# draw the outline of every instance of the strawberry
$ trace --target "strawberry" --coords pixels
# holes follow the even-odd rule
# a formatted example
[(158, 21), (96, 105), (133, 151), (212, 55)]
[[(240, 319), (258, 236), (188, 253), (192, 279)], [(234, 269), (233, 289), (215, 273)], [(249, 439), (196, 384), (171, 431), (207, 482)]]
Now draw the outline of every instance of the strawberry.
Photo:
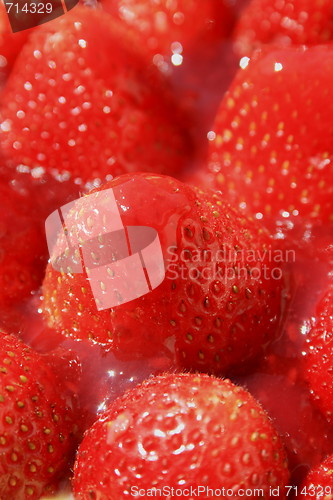
[(333, 220), (332, 193), (332, 135), (333, 131), (331, 119), (333, 108), (328, 89), (333, 76), (333, 45), (296, 48), (257, 52), (251, 59), (244, 59), (240, 70), (220, 106), (214, 126), (208, 135), (210, 146), (207, 168), (199, 174), (201, 183), (211, 185), (222, 191), (228, 200), (251, 213), (268, 224), (281, 224), (287, 221), (291, 226), (296, 220), (328, 223)]
[(149, 64), (140, 43), (107, 14), (82, 7), (77, 7), (66, 15), (34, 30), (18, 59), (4, 90), (1, 111), (0, 140), (4, 153), (16, 161), (30, 167), (41, 166), (48, 170), (55, 168), (62, 172), (67, 171), (85, 181), (144, 168), (155, 172), (167, 171), (178, 173), (186, 163), (189, 150), (186, 135), (176, 121), (180, 117), (171, 98), (165, 82), (156, 68)]
[(29, 498), (38, 500), (43, 494), (55, 492), (58, 482), (65, 473), (73, 452), (75, 443), (74, 434), (75, 429), (74, 412), (70, 404), (70, 400), (63, 397), (57, 384), (53, 373), (40, 355), (22, 343), (13, 336), (2, 334), (1, 340), (0, 393), (0, 410), (1, 414), (0, 427), (0, 495), (2, 499), (14, 498), (18, 500)]
[(181, 65), (184, 57), (200, 48), (203, 43), (208, 42), (216, 44), (227, 37), (232, 29), (234, 17), (230, 2), (226, 0), (202, 0), (198, 9), (198, 3), (194, 0), (102, 0), (102, 4), (105, 10), (123, 22), (141, 37), (141, 41), (151, 53), (155, 64), (163, 71), (167, 71), (171, 62), (175, 66)]
[(253, 50), (265, 44), (273, 44), (286, 47), (293, 45), (309, 45), (325, 43), (333, 38), (333, 8), (330, 0), (295, 0), (291, 2), (270, 0), (252, 0), (243, 12), (236, 26), (234, 34), (236, 50), (242, 56), (250, 56)]
[(325, 461), (316, 468), (310, 471), (306, 479), (302, 485), (298, 490), (298, 494), (295, 498), (303, 499), (328, 500), (332, 500), (333, 496), (333, 454), (332, 456), (327, 457)]
[(333, 365), (332, 361), (333, 351), (333, 288), (331, 284), (328, 289), (317, 305), (316, 317), (314, 325), (307, 340), (306, 357), (306, 373), (311, 392), (315, 401), (325, 414), (329, 420), (332, 420), (333, 406)]
[[(278, 329), (281, 311), (282, 271), (279, 264), (271, 257), (274, 253), (269, 236), (257, 222), (239, 215), (219, 195), (193, 188), (169, 177), (146, 174), (127, 174), (107, 183), (72, 206), (65, 223), (73, 238), (91, 239), (93, 234), (101, 234), (100, 239), (95, 239), (91, 251), (95, 265), (105, 264), (97, 281), (85, 272), (69, 272), (77, 263), (77, 254), (74, 250), (73, 259), (57, 268), (48, 265), (43, 287), (44, 310), (49, 326), (75, 338), (87, 338), (105, 345), (123, 359), (143, 358), (158, 354), (170, 355), (177, 365), (216, 372), (224, 371), (256, 356), (275, 336)], [(114, 297), (113, 271), (106, 265), (127, 254), (116, 248), (107, 256), (107, 249), (112, 243), (111, 227), (100, 210), (113, 206), (110, 194), (115, 197), (121, 220), (125, 227), (148, 227), (157, 232), (164, 261), (165, 277), (150, 293), (131, 295), (140, 278), (135, 273), (140, 266), (127, 272), (123, 279), (123, 299), (116, 294), (118, 304), (99, 306), (104, 297)], [(60, 236), (54, 250), (53, 256), (64, 253), (68, 256), (66, 239)], [(136, 233), (143, 249), (143, 233)], [(103, 297), (94, 299), (101, 289)], [(96, 287), (93, 292), (91, 286), (93, 280)], [(116, 246), (118, 236), (113, 232)]]
[(204, 375), (182, 374), (169, 374), (152, 378), (128, 392), (114, 402), (86, 434), (78, 452), (74, 475), (74, 495), (79, 500), (105, 498), (124, 498), (141, 491), (143, 498), (148, 498), (153, 488), (162, 488), (164, 498), (171, 496), (171, 488), (179, 492), (177, 496), (197, 496), (192, 490), (200, 491), (200, 498), (206, 499), (213, 496), (207, 489), (230, 491), (224, 495), (215, 493), (216, 497), (229, 496), (242, 497), (241, 491), (248, 490), (248, 496), (257, 489), (262, 492), (259, 496), (269, 496), (270, 488), (284, 488), (288, 478), (287, 465), (284, 452), (277, 435), (264, 411), (248, 392), (226, 380), (222, 380)]

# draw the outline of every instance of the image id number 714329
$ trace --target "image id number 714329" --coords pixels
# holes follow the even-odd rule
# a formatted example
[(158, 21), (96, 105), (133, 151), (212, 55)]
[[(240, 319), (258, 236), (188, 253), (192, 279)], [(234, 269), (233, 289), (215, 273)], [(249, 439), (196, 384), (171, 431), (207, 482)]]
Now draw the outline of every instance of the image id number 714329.
[(333, 488), (327, 485), (323, 486), (324, 485), (312, 485), (306, 486), (301, 487), (295, 486), (285, 486), (286, 492), (286, 497), (293, 496), (303, 496), (308, 498), (310, 497), (317, 498), (332, 497), (333, 493)]
[(48, 14), (52, 13), (53, 7), (52, 3), (41, 3), (43, 2), (37, 3), (14, 3), (6, 2), (6, 9), (8, 14), (13, 11), (17, 14), (23, 13), (30, 14)]

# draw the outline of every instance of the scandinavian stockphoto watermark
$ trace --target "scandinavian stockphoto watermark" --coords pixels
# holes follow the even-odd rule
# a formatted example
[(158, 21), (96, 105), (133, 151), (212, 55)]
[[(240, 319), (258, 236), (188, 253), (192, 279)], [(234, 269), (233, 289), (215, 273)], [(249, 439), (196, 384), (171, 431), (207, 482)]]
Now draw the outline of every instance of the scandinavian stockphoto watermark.
[(264, 489), (260, 488), (228, 488), (224, 487), (216, 488), (212, 488), (208, 486), (200, 485), (196, 486), (191, 486), (183, 488), (179, 487), (177, 488), (172, 486), (154, 487), (146, 489), (135, 486), (132, 486), (130, 490), (130, 495), (135, 498), (146, 497), (175, 498), (210, 498), (214, 499), (219, 498), (232, 498), (249, 497), (264, 498)]
[(332, 496), (333, 491), (331, 486), (314, 485), (299, 487), (294, 485), (278, 486), (270, 486), (268, 491), (263, 488), (244, 488), (236, 486), (232, 488), (222, 486), (218, 488), (213, 488), (206, 485), (197, 485), (199, 486), (177, 487), (169, 486), (145, 488), (141, 488), (137, 486), (132, 486), (129, 492), (131, 497), (136, 498), (170, 498), (210, 498), (214, 499), (219, 498), (233, 499), (246, 498), (273, 498), (281, 497), (286, 498), (297, 496), (303, 496), (307, 498), (311, 497), (316, 498), (327, 498)]
[(11, 1), (7, 0), (3, 0), (5, 7), (13, 33), (19, 32), (43, 24), (63, 15), (78, 4), (79, 0), (15, 0)]
[[(108, 189), (85, 196), (65, 205), (51, 214), (47, 219), (45, 224), (47, 240), (50, 256), (50, 261), (54, 269), (63, 273), (86, 273), (96, 304), (98, 311), (118, 306), (147, 294), (161, 284), (165, 277), (165, 270), (162, 249), (157, 231), (151, 227), (139, 226), (124, 226), (113, 190)], [(86, 214), (86, 219), (82, 221), (82, 214)]]
[(236, 245), (232, 246), (223, 244), (214, 249), (186, 248), (180, 251), (174, 245), (167, 248), (167, 265), (166, 269), (168, 278), (172, 280), (180, 279), (195, 281), (209, 280), (212, 281), (216, 280), (224, 284), (233, 281), (242, 279), (246, 280), (250, 277), (254, 280), (281, 280), (283, 277), (283, 272), (282, 265), (296, 262), (296, 254), (295, 250), (288, 249), (284, 250), (270, 247), (261, 249), (245, 248), (240, 248)]

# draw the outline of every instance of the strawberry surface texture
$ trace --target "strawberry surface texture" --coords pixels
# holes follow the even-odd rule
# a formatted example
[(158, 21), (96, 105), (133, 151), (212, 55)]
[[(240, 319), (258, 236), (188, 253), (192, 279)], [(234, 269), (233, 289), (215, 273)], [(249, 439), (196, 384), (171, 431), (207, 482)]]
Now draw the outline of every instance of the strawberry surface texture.
[(75, 449), (75, 422), (76, 418), (74, 409), (66, 399), (62, 397), (61, 388), (57, 387), (56, 378), (52, 371), (39, 355), (12, 336), (1, 333), (1, 382), (0, 409), (1, 413), (0, 462), (0, 495), (3, 499), (11, 498), (20, 499), (31, 498), (35, 499), (39, 498), (44, 494), (56, 491), (58, 482), (66, 473)]
[(241, 60), (241, 68), (220, 106), (214, 125), (208, 135), (210, 144), (207, 165), (200, 173), (201, 183), (222, 191), (228, 200), (271, 224), (287, 220), (292, 224), (299, 219), (320, 223), (332, 223), (332, 184), (331, 139), (332, 135), (330, 87), (331, 73), (333, 69), (333, 46), (329, 45), (271, 50), (266, 49), (255, 53), (252, 57)]
[(201, 485), (201, 498), (208, 499), (211, 493), (204, 493), (205, 486), (217, 491), (223, 486), (234, 498), (240, 498), (243, 491), (247, 491), (249, 496), (255, 495), (256, 488), (267, 495), (271, 487), (284, 487), (288, 479), (287, 466), (283, 449), (277, 435), (263, 410), (245, 390), (235, 386), (230, 381), (212, 378), (206, 375), (170, 374), (149, 380), (114, 402), (106, 412), (94, 425), (86, 435), (80, 447), (75, 465), (74, 491), (78, 499), (120, 498), (140, 491), (144, 498), (149, 498), (149, 490), (155, 485), (165, 489), (164, 497), (168, 498), (168, 489), (188, 494), (192, 487), (195, 492)]
[(287, 0), (276, 1), (272, 0), (251, 0), (240, 17), (234, 32), (235, 43), (237, 51), (241, 56), (249, 56), (255, 49), (267, 44), (288, 47), (292, 45), (313, 45), (325, 43), (333, 39), (333, 12), (332, 3), (328, 0), (295, 0), (291, 2)]
[[(141, 44), (107, 14), (78, 6), (74, 11), (65, 16), (46, 24), (35, 31), (19, 55), (14, 69), (5, 85), (0, 113), (2, 118), (1, 133), (1, 146), (4, 153), (18, 162), (31, 167), (41, 166), (47, 169), (55, 168), (85, 181), (142, 169), (168, 173), (177, 173), (185, 166), (190, 150), (190, 145), (181, 121), (181, 113), (177, 111), (177, 105), (168, 90), (168, 85), (156, 68), (148, 62)], [(105, 51), (105, 46), (113, 48)]]

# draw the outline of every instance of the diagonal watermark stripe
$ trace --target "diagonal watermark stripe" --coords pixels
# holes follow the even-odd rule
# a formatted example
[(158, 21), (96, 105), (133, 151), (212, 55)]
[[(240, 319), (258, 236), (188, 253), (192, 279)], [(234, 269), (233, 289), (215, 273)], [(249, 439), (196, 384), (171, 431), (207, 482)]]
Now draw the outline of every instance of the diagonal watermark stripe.
[(165, 277), (164, 260), (158, 233), (154, 228), (142, 226), (124, 226), (112, 188), (88, 195), (66, 205), (51, 214), (47, 219), (45, 225), (50, 261), (54, 269), (62, 273), (86, 273), (95, 301), (97, 310), (102, 310), (115, 307), (140, 297), (150, 292), (162, 283)]

